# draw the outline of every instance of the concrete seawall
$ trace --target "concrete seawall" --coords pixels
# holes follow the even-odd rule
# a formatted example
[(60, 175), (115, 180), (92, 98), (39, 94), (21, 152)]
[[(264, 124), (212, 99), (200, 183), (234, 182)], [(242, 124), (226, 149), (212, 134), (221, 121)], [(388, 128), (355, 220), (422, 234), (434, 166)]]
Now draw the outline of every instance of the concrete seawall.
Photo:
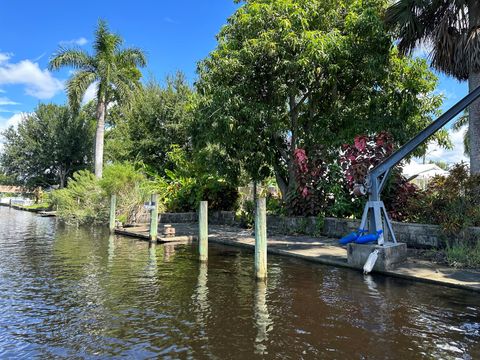
[[(317, 236), (325, 236), (335, 238), (340, 238), (349, 233), (359, 228), (360, 220), (330, 218), (308, 217), (290, 217), (269, 215), (267, 218), (267, 224), (268, 232), (274, 234), (282, 234), (286, 235), (295, 234)], [(445, 240), (439, 225), (393, 222), (393, 226), (398, 241), (406, 243), (409, 247), (416, 248), (442, 248), (445, 244)], [(159, 223), (192, 223), (197, 221), (197, 214), (192, 211), (187, 213), (164, 213), (159, 215)], [(234, 212), (223, 211), (219, 212), (211, 212), (209, 215), (209, 223), (216, 225), (220, 225), (239, 226), (239, 222), (236, 220)], [(476, 236), (480, 236), (480, 227), (471, 227), (466, 230), (467, 235)]]

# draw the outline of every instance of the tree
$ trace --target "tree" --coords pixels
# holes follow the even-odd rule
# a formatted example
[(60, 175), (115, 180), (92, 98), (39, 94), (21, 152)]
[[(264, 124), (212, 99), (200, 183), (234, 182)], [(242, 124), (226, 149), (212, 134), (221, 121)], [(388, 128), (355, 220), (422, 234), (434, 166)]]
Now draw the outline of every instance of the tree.
[(193, 120), (196, 99), (196, 95), (185, 79), (183, 73), (177, 73), (174, 77), (167, 77), (165, 86), (163, 87), (153, 80), (145, 86), (141, 87), (132, 99), (128, 106), (117, 106), (112, 109), (110, 118), (114, 126), (107, 134), (106, 149), (106, 154), (109, 159), (115, 161), (141, 161), (156, 173), (161, 174), (168, 165), (167, 153), (171, 150), (171, 146), (175, 144), (185, 150), (189, 147), (188, 134), (189, 125)]
[(7, 176), (30, 188), (58, 185), (63, 188), (67, 178), (72, 175), (75, 171), (87, 168), (91, 164), (94, 126), (93, 120), (82, 111), (76, 114), (72, 113), (68, 107), (49, 104), (40, 104), (33, 113), (25, 115), (16, 128), (12, 126), (3, 132), (4, 141), (4, 148), (0, 160), (0, 165)]
[(93, 56), (79, 49), (70, 49), (60, 48), (50, 61), (50, 70), (56, 70), (66, 66), (73, 67), (76, 71), (66, 84), (70, 104), (73, 109), (78, 109), (88, 87), (93, 84), (97, 85), (96, 96), (97, 107), (96, 112), (97, 126), (95, 140), (95, 174), (97, 178), (102, 178), (105, 123), (108, 106), (111, 102), (127, 103), (138, 88), (141, 74), (138, 68), (146, 65), (146, 59), (144, 53), (139, 48), (131, 48), (121, 49), (123, 41), (119, 35), (110, 32), (105, 21), (100, 20), (95, 33), (94, 50)]
[[(398, 0), (390, 6), (386, 14), (386, 21), (396, 32), (399, 39), (398, 47), (402, 53), (409, 54), (421, 43), (431, 45), (430, 55), (431, 63), (434, 68), (460, 80), (468, 80), (469, 92), (480, 86), (480, 55), (479, 46), (480, 6), (477, 1), (465, 0), (447, 1), (449, 0), (426, 1)], [(469, 108), (469, 132), (470, 170), (472, 174), (480, 174), (480, 101), (476, 100)]]
[[(309, 153), (322, 154), (324, 163), (333, 163), (337, 158), (342, 144), (351, 142), (356, 134), (369, 134), (388, 129), (398, 144), (402, 144), (428, 124), (441, 103), (441, 97), (433, 95), (437, 79), (429, 70), (425, 61), (408, 59), (399, 56), (385, 29), (382, 16), (385, 2), (381, 0), (356, 1), (290, 0), (252, 0), (246, 2), (229, 20), (218, 36), (218, 46), (198, 67), (199, 79), (196, 85), (201, 98), (193, 140), (195, 147), (200, 148), (217, 143), (228, 158), (238, 162), (254, 180), (262, 180), (272, 169), (284, 197), (296, 191), (295, 152), (300, 148)], [(435, 138), (444, 144), (448, 142), (444, 133)]]

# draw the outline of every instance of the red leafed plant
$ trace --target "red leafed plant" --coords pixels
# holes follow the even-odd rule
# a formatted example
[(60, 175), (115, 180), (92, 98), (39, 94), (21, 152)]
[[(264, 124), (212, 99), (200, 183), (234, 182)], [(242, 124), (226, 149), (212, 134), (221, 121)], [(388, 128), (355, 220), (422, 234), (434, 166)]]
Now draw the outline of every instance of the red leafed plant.
[(340, 157), (340, 163), (345, 174), (345, 178), (348, 186), (353, 192), (353, 188), (356, 183), (363, 184), (366, 175), (368, 171), (378, 164), (384, 159), (393, 153), (394, 145), (392, 136), (386, 132), (381, 132), (373, 136), (359, 135), (355, 137), (353, 145), (349, 144), (342, 145), (343, 154)]
[[(354, 144), (345, 144), (342, 148), (343, 152), (339, 160), (341, 166), (344, 172), (345, 179), (348, 187), (353, 195), (353, 189), (355, 184), (364, 184), (366, 173), (386, 158), (393, 153), (395, 147), (392, 136), (387, 132), (381, 132), (377, 134), (369, 136), (365, 135), (359, 135), (355, 137)], [(392, 173), (386, 185), (383, 195), (384, 202), (390, 217), (394, 220), (399, 221), (407, 220), (409, 216), (407, 209), (409, 208), (409, 202), (418, 195), (418, 188), (413, 184), (406, 181), (405, 177), (401, 175), (401, 170), (397, 167)]]
[(319, 154), (313, 151), (307, 156), (306, 150), (302, 148), (297, 148), (294, 153), (295, 178), (296, 182), (296, 191), (290, 194), (288, 201), (288, 209), (290, 214), (295, 215), (302, 215), (307, 216), (316, 215), (326, 208), (328, 201), (328, 192), (326, 189), (330, 172), (326, 163)]

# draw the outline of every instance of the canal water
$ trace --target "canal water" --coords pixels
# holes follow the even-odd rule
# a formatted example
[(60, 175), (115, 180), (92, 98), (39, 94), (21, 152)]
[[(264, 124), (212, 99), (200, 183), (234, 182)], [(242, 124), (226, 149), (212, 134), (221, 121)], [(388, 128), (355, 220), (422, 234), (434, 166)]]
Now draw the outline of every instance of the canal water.
[(480, 294), (374, 275), (365, 277), (358, 272), (304, 262), (283, 257), (269, 256), (269, 278), (267, 284), (253, 281), (253, 254), (248, 251), (211, 244), (209, 266), (198, 264), (194, 245), (158, 245), (150, 248), (148, 243), (124, 237), (110, 237), (104, 229), (64, 227), (54, 219), (37, 217), (33, 214), (0, 207), (0, 359), (62, 358), (95, 359), (114, 358), (251, 359), (480, 359)]

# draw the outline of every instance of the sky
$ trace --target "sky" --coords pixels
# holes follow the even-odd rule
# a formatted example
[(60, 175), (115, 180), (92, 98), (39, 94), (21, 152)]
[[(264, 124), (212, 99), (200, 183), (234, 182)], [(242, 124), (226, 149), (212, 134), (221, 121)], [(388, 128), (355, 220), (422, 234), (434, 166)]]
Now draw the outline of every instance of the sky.
[[(48, 70), (48, 60), (60, 46), (77, 47), (90, 51), (95, 26), (100, 18), (107, 20), (111, 30), (119, 34), (124, 38), (126, 46), (134, 46), (142, 48), (147, 53), (148, 65), (143, 71), (145, 79), (154, 78), (160, 81), (168, 75), (180, 70), (186, 74), (188, 80), (193, 83), (196, 76), (196, 64), (215, 48), (216, 42), (215, 36), (238, 6), (231, 0), (138, 0), (134, 2), (122, 0), (87, 0), (73, 2), (62, 0), (27, 0), (23, 1), (0, 0), (0, 130), (17, 123), (21, 118), (21, 114), (30, 112), (41, 102), (65, 103), (64, 81), (70, 76), (68, 68), (54, 73)], [(438, 92), (445, 95), (444, 111), (467, 94), (467, 85), (437, 73), (439, 80)], [(446, 161), (450, 163), (466, 160), (463, 155), (462, 132), (450, 134), (455, 147), (451, 152), (432, 145), (428, 151), (427, 159)], [(425, 51), (420, 49), (416, 56), (425, 56)], [(93, 95), (91, 90), (87, 96)]]

